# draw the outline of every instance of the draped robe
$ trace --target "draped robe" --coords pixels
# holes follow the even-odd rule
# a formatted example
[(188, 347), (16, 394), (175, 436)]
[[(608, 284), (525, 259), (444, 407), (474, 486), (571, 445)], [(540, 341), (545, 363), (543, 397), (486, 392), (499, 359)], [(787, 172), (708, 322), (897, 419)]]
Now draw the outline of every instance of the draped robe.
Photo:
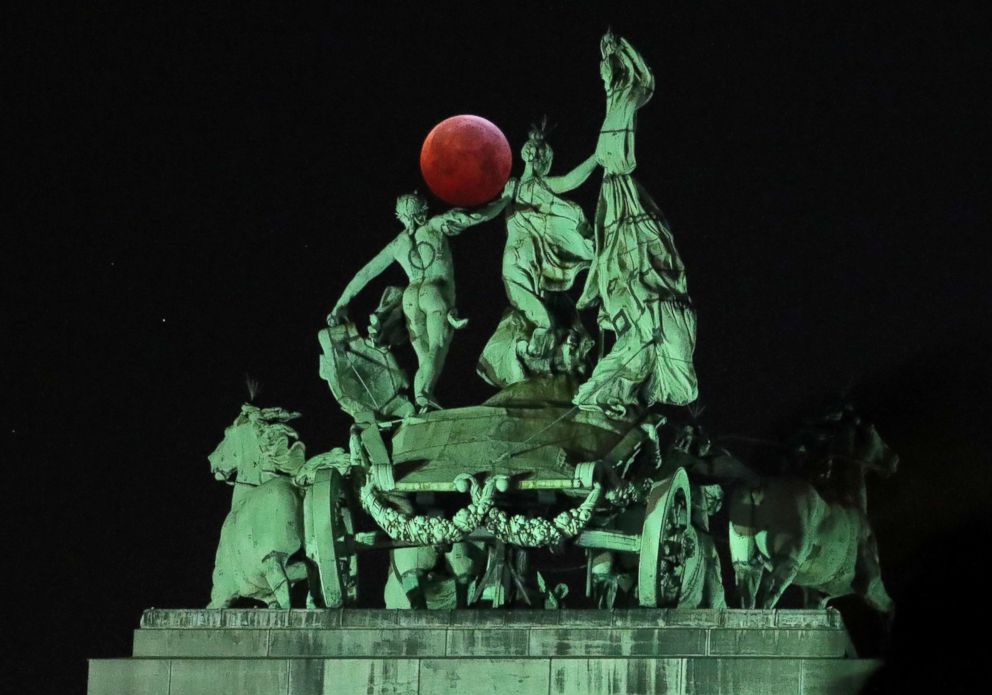
[(573, 401), (582, 408), (621, 412), (638, 403), (649, 405), (658, 402), (682, 405), (697, 399), (698, 389), (692, 358), (695, 345), (696, 320), (686, 286), (685, 269), (663, 215), (646, 191), (631, 175), (636, 167), (634, 143), (636, 112), (653, 96), (654, 80), (649, 67), (628, 42), (621, 37), (603, 58), (607, 75), (606, 112), (595, 155), (605, 171), (594, 222), (595, 255), (578, 308), (599, 307), (599, 326), (617, 337), (612, 349), (597, 365), (588, 381), (581, 386)]
[(502, 262), (503, 281), (511, 307), (504, 315), (495, 333), (485, 346), (476, 371), (490, 384), (503, 387), (536, 375), (570, 371), (575, 364), (570, 360), (561, 361), (553, 356), (543, 360), (529, 360), (522, 353), (535, 328), (555, 330), (557, 346), (572, 332), (580, 342), (590, 340), (575, 313), (573, 302), (561, 293), (571, 288), (578, 273), (588, 267), (592, 256), (591, 228), (581, 207), (555, 193), (541, 177), (536, 176), (523, 181), (510, 180), (505, 188), (510, 200), (506, 218), (507, 239)]

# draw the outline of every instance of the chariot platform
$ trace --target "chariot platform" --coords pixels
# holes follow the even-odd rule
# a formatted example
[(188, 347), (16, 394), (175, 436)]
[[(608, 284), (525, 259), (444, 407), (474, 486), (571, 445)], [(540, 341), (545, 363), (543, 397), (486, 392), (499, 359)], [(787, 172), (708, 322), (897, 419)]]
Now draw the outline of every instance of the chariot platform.
[(803, 694), (857, 693), (880, 662), (855, 657), (839, 613), (833, 610), (719, 610), (655, 609), (605, 610), (464, 610), (442, 611), (341, 609), (335, 610), (151, 610), (146, 610), (134, 635), (133, 658), (90, 661), (88, 695), (456, 695), (510, 693), (517, 695), (690, 694), (694, 695)]

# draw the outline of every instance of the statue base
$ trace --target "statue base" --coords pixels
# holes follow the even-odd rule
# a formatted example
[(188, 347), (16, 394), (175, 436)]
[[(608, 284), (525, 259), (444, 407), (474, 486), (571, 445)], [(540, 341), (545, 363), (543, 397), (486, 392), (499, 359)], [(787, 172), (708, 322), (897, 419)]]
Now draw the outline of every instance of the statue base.
[(134, 635), (133, 658), (90, 660), (88, 695), (291, 695), (358, 694), (463, 695), (506, 693), (517, 695), (599, 695), (610, 693), (722, 694), (855, 693), (879, 665), (879, 661), (856, 658), (839, 614), (834, 610), (532, 610), (472, 610), (438, 611), (346, 609), (340, 610), (146, 610)]

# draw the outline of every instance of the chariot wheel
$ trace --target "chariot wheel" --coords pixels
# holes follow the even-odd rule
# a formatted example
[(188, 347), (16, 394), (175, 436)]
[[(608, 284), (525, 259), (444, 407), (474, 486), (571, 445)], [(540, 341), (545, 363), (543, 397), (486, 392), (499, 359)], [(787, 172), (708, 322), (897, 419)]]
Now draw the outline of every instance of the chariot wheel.
[(671, 477), (653, 484), (646, 501), (646, 512), (641, 537), (641, 546), (638, 571), (638, 593), (640, 605), (646, 607), (673, 607), (678, 604), (687, 563), (691, 552), (691, 540), (687, 533), (690, 521), (690, 491), (688, 477), (684, 469), (679, 468)]
[(324, 607), (333, 608), (353, 604), (357, 601), (358, 581), (358, 557), (352, 545), (354, 530), (350, 501), (344, 479), (339, 471), (333, 468), (318, 470), (314, 482), (307, 490), (304, 501), (304, 525), (306, 533), (305, 551), (307, 556), (317, 568), (317, 578), (311, 580), (311, 593), (318, 602), (322, 602)]

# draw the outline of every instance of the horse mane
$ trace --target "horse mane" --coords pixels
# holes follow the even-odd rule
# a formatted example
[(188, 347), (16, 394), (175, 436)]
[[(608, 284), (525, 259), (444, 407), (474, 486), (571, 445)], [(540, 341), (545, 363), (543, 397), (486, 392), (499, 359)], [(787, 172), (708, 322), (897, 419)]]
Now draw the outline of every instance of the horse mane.
[(857, 438), (866, 424), (849, 401), (842, 400), (817, 417), (805, 419), (797, 432), (789, 441), (789, 454), (785, 459), (791, 473), (799, 475), (813, 485), (825, 499), (849, 506), (863, 506), (865, 462), (856, 457)]
[(299, 413), (288, 411), (282, 408), (262, 408), (249, 404), (244, 404), (238, 422), (251, 426), (255, 434), (261, 462), (263, 469), (291, 476), (295, 475), (305, 462), (305, 448), (296, 431), (286, 423), (300, 417)]

